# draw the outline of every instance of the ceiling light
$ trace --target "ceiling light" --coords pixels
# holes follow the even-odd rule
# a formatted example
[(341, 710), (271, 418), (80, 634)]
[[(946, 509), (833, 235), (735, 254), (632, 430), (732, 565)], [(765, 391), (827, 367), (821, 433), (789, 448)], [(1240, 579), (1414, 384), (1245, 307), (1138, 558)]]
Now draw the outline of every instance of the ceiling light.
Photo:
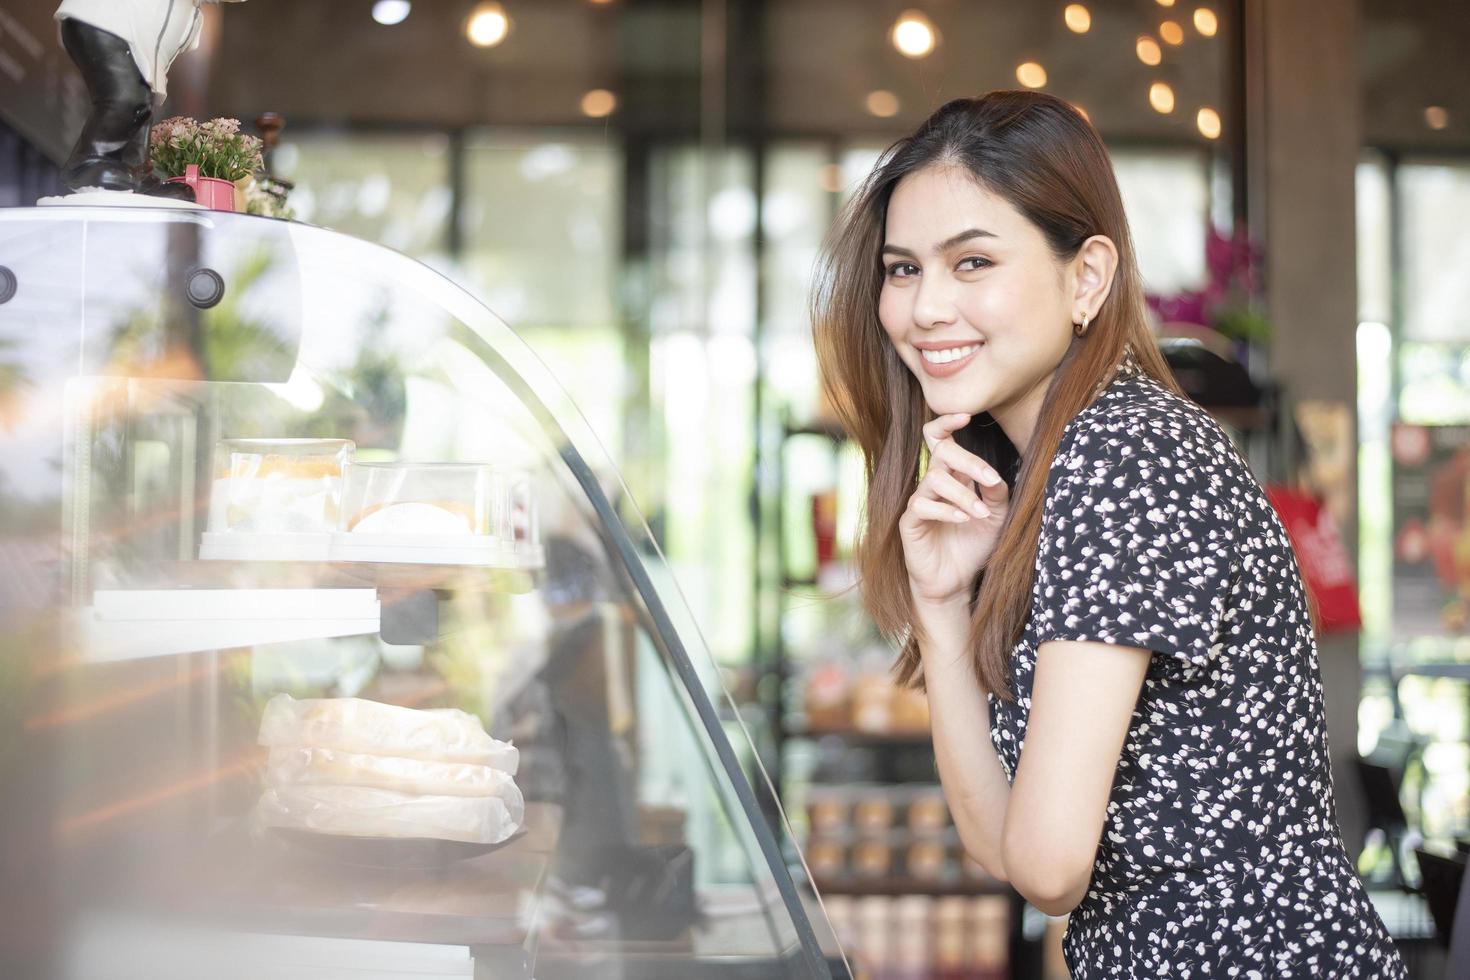
[(595, 89), (585, 93), (581, 100), (581, 110), (583, 114), (591, 118), (603, 118), (611, 114), (617, 106), (617, 100), (615, 94), (605, 89)]
[(867, 95), (865, 102), (866, 109), (872, 115), (879, 118), (891, 118), (899, 113), (900, 105), (899, 100), (895, 94), (886, 90), (875, 90)]
[(407, 0), (377, 0), (372, 7), (371, 15), (374, 21), (381, 25), (390, 26), (401, 23), (409, 14), (411, 10), (411, 3)]
[(1166, 82), (1154, 82), (1151, 86), (1149, 92), (1149, 101), (1154, 110), (1160, 113), (1167, 114), (1172, 112), (1175, 106), (1175, 98), (1173, 90)]
[(1202, 107), (1197, 112), (1196, 121), (1199, 132), (1208, 139), (1218, 139), (1222, 130), (1220, 117), (1214, 108)]
[(465, 33), (469, 41), (477, 47), (488, 48), (499, 44), (505, 39), (511, 29), (511, 22), (502, 5), (497, 2), (482, 2), (475, 7), (466, 22)]
[(1024, 86), (1035, 89), (1043, 87), (1047, 81), (1047, 76), (1043, 67), (1035, 62), (1026, 62), (1019, 65), (1016, 70), (1016, 78)]
[(937, 33), (931, 22), (922, 12), (915, 10), (904, 11), (891, 30), (891, 40), (895, 48), (905, 56), (916, 59), (925, 57), (933, 51), (937, 43)]

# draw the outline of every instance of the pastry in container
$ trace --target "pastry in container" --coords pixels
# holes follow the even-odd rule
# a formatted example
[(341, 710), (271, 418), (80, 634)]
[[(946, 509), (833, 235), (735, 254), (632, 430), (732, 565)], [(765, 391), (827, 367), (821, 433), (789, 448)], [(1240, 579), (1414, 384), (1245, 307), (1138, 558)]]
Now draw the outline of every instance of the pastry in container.
[(356, 448), (350, 440), (319, 438), (223, 439), (214, 446), (208, 525), (201, 544), (201, 559), (271, 560), (326, 560), (332, 534), (339, 525), (344, 476)]
[(536, 567), (540, 562), (540, 542), (530, 478), (526, 472), (483, 463), (356, 462), (347, 470), (338, 532), (333, 536), (332, 555), (337, 560), (442, 564), (467, 564), (514, 568)]

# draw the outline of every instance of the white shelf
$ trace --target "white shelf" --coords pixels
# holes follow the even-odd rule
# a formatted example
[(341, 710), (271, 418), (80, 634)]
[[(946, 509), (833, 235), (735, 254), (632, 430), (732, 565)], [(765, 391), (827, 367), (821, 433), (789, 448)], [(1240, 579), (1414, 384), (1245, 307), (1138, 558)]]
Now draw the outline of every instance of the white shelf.
[(469, 947), (397, 941), (237, 932), (184, 922), (175, 922), (124, 914), (100, 915), (82, 920), (67, 955), (63, 975), (70, 980), (105, 976), (117, 980), (187, 980), (205, 976), (222, 980), (299, 980), (470, 980), (474, 975), (474, 960)]
[(331, 562), (479, 567), (532, 572), (545, 567), (544, 548), (520, 542), (508, 544), (497, 538), (480, 535), (369, 534), (354, 532), (276, 534), (234, 532), (204, 532), (199, 555), (201, 561), (248, 561)]
[(335, 561), (405, 564), (458, 565), (516, 570), (534, 570), (544, 565), (544, 555), (540, 548), (518, 543), (507, 544), (497, 538), (473, 535), (368, 534), (355, 532), (339, 532), (332, 535), (330, 555)]
[(86, 658), (93, 661), (115, 661), (233, 648), (294, 640), (336, 637), (378, 633), (382, 615), (376, 588), (325, 589), (297, 589), (227, 589), (97, 590), (93, 606), (80, 610), (75, 623)]
[(332, 532), (312, 533), (279, 533), (215, 532), (205, 531), (202, 537), (199, 556), (201, 560), (329, 561), (331, 557), (330, 553)]

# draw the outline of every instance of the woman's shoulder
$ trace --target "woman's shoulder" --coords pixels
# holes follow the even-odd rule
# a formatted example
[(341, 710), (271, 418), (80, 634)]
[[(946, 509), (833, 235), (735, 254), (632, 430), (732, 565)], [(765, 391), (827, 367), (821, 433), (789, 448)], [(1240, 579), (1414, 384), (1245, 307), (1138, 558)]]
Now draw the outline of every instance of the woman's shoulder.
[(1240, 460), (1227, 433), (1208, 411), (1145, 373), (1140, 372), (1114, 378), (1093, 402), (1076, 415), (1065, 427), (1053, 468), (1072, 470), (1114, 462), (1154, 462), (1169, 468), (1188, 463), (1235, 466)]

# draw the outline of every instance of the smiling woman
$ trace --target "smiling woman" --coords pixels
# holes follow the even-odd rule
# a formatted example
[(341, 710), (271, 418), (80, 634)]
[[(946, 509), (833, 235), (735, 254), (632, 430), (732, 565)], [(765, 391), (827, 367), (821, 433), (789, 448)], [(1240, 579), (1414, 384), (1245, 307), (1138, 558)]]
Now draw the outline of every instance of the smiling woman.
[(1316, 638), (1299, 571), (1285, 531), (1248, 467), (1214, 419), (1182, 394), (1147, 328), (1130, 233), (1107, 152), (1093, 127), (1068, 103), (1035, 92), (1002, 92), (950, 102), (885, 154), (828, 239), (812, 307), (818, 356), (833, 402), (864, 450), (869, 482), (866, 523), (858, 553), (865, 603), (902, 649), (897, 675), (927, 689), (941, 783), (968, 852), (1044, 912), (1071, 915), (1064, 947), (1071, 976), (1265, 976), (1404, 977), (1404, 968), (1345, 853), (1333, 798)]

